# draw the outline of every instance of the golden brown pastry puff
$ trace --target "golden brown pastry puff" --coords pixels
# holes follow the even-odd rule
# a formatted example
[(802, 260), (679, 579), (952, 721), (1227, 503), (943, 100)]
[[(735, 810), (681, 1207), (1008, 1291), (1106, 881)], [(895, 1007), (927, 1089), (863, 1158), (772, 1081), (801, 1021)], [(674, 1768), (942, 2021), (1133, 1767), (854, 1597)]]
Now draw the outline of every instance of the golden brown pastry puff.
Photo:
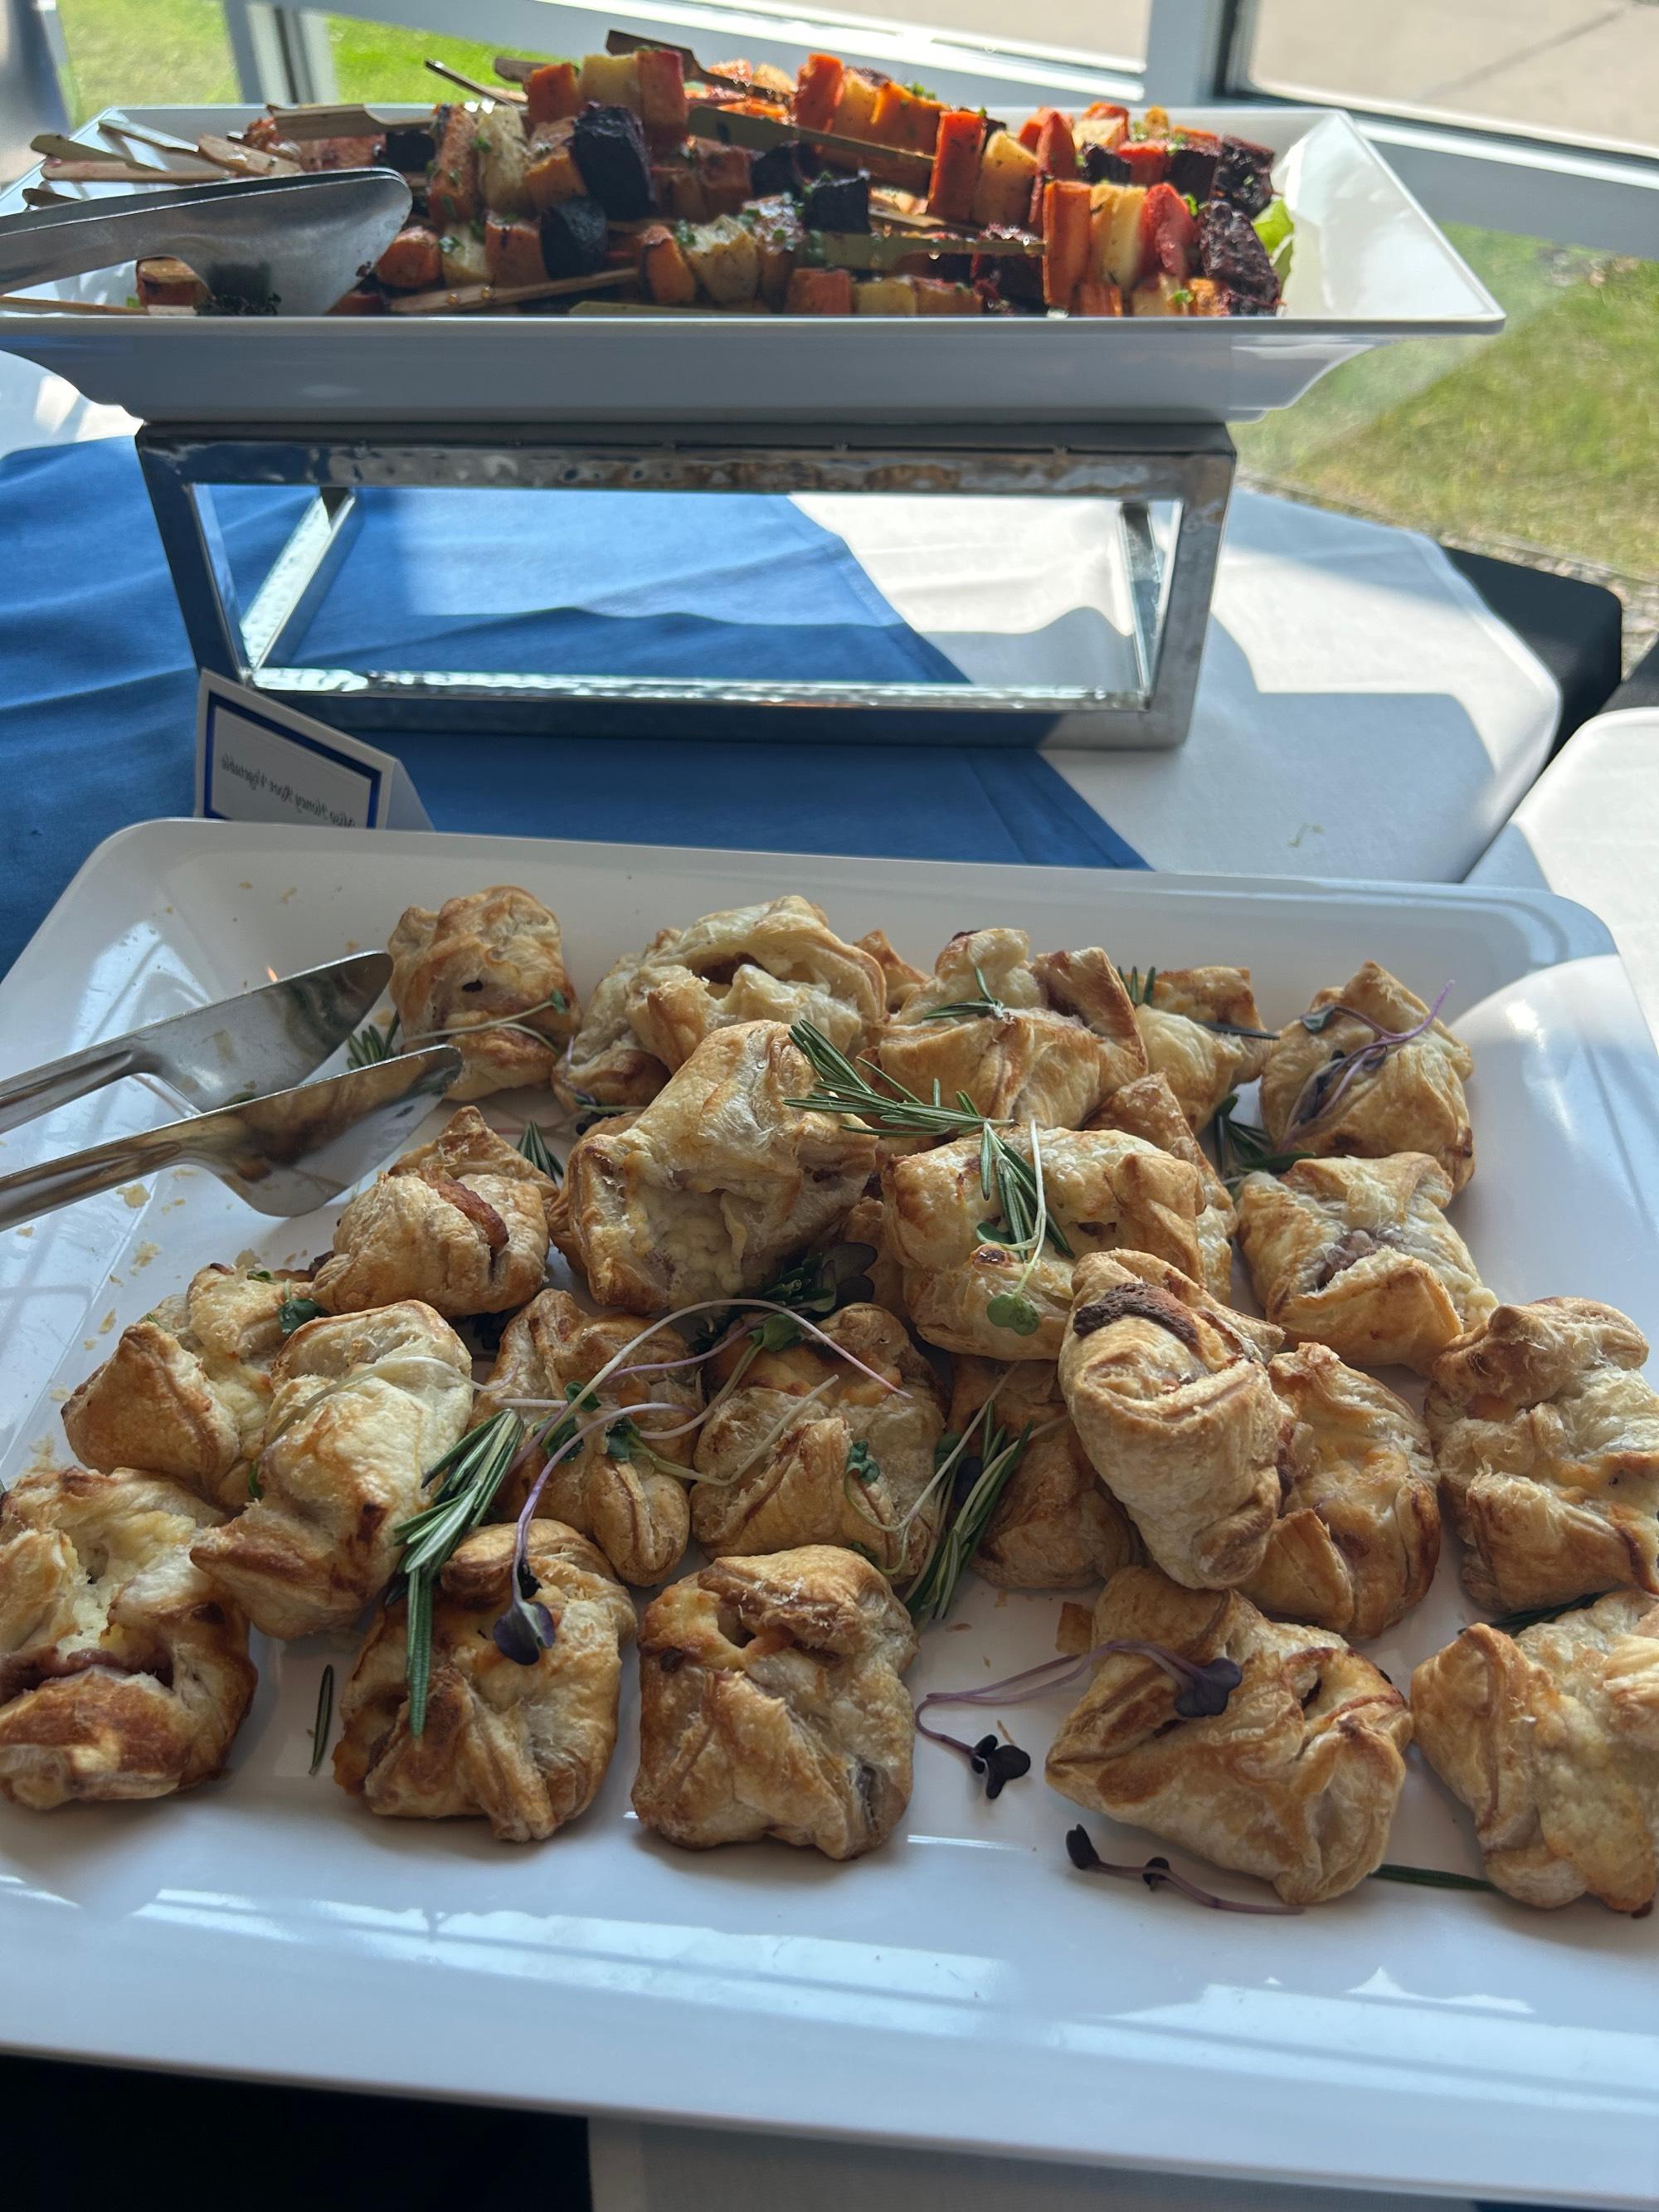
[(1555, 1297), (1496, 1310), (1485, 1324), (1450, 1346), (1435, 1364), (1425, 1409), (1446, 1504), (1465, 1546), (1463, 1579), (1476, 1602), (1498, 1613), (1549, 1606), (1623, 1585), (1659, 1595), (1659, 1396), (1638, 1372), (1650, 1348), (1636, 1325), (1615, 1309), (1579, 1297)]
[(908, 963), (894, 948), (882, 929), (872, 929), (855, 941), (858, 946), (876, 959), (884, 976), (886, 1007), (890, 1013), (896, 1012), (913, 990), (927, 980), (923, 972)]
[[(1463, 1085), (1473, 1071), (1473, 1057), (1466, 1045), (1437, 1018), (1406, 1042), (1383, 1050), (1379, 1041), (1419, 1029), (1430, 1008), (1376, 962), (1367, 962), (1345, 985), (1316, 992), (1307, 1015), (1286, 1025), (1268, 1053), (1259, 1091), (1261, 1118), (1277, 1150), (1378, 1158), (1409, 1152), (1425, 1153), (1446, 1170), (1455, 1192), (1462, 1189), (1474, 1170), (1474, 1144)], [(1358, 1057), (1375, 1044), (1383, 1056), (1374, 1066)]]
[(1079, 1433), (1097, 1470), (1127, 1511), (1153, 1561), (1176, 1581), (1194, 1589), (1240, 1585), (1258, 1572), (1282, 1498), (1278, 1462), (1285, 1416), (1273, 1388), (1267, 1362), (1282, 1340), (1277, 1329), (1223, 1307), (1180, 1270), (1142, 1251), (1090, 1255), (1077, 1267), (1074, 1304), (1059, 1360), (1060, 1382)]
[(1425, 1153), (1401, 1153), (1383, 1159), (1323, 1158), (1297, 1162), (1281, 1177), (1259, 1172), (1246, 1177), (1238, 1192), (1240, 1243), (1256, 1296), (1268, 1318), (1296, 1340), (1320, 1342), (1363, 1366), (1406, 1364), (1425, 1375), (1454, 1338), (1485, 1321), (1496, 1304), (1462, 1239), (1443, 1215), (1453, 1193), (1449, 1176)]
[(695, 1462), (700, 1478), (690, 1498), (693, 1532), (705, 1551), (714, 1556), (776, 1552), (809, 1544), (861, 1547), (885, 1572), (902, 1581), (921, 1571), (938, 1527), (943, 1506), (937, 1498), (909, 1518), (934, 1474), (934, 1448), (945, 1428), (945, 1398), (930, 1364), (914, 1348), (902, 1322), (875, 1304), (854, 1303), (822, 1322), (823, 1334), (896, 1389), (887, 1389), (811, 1337), (779, 1352), (756, 1351), (746, 1335), (711, 1362), (710, 1390), (738, 1377), (697, 1436)]
[(1031, 1438), (1000, 1498), (971, 1562), (978, 1574), (997, 1586), (1018, 1589), (1069, 1588), (1109, 1577), (1141, 1557), (1139, 1540), (1123, 1509), (1099, 1480), (1069, 1417), (1054, 1365), (1028, 1362), (1006, 1369), (998, 1362), (969, 1358), (954, 1360), (949, 1427), (952, 1434), (963, 1434), (988, 1397), (995, 1395), (994, 1421), (1012, 1437), (1030, 1426)]
[(514, 1531), (507, 1523), (481, 1528), (463, 1540), (442, 1570), (433, 1607), (430, 1686), (423, 1731), (410, 1735), (406, 1694), (406, 1603), (378, 1612), (341, 1701), (343, 1731), (333, 1754), (335, 1780), (382, 1816), (431, 1820), (483, 1814), (500, 1841), (542, 1841), (587, 1808), (604, 1778), (616, 1741), (623, 1647), (635, 1634), (634, 1607), (599, 1551), (576, 1531), (556, 1521), (537, 1519), (528, 1534), (527, 1558), (538, 1601), (553, 1618), (554, 1640), (527, 1666), (501, 1654), (490, 1632), (510, 1601)]
[(1152, 1073), (1127, 1084), (1113, 1093), (1087, 1125), (1090, 1128), (1114, 1128), (1140, 1138), (1191, 1165), (1200, 1179), (1201, 1203), (1195, 1226), (1200, 1258), (1200, 1279), (1212, 1295), (1224, 1304), (1231, 1303), (1232, 1238), (1237, 1224), (1236, 1208), (1225, 1184), (1194, 1135), (1191, 1126), (1165, 1076)]
[(416, 906), (406, 909), (388, 941), (394, 964), (389, 989), (399, 1019), (402, 1047), (409, 1049), (444, 1038), (461, 1049), (463, 1071), (448, 1095), (456, 1099), (473, 1099), (518, 1086), (545, 1087), (552, 1079), (565, 1042), (574, 1034), (580, 1017), (576, 994), (565, 965), (559, 921), (537, 898), (513, 885), (500, 885), (448, 900), (436, 913)]
[(568, 1250), (576, 1255), (598, 1302), (646, 1315), (754, 1290), (843, 1217), (864, 1190), (875, 1160), (875, 1138), (836, 1115), (800, 1110), (786, 1103), (814, 1089), (813, 1070), (779, 1023), (755, 1022), (716, 1030), (629, 1127), (617, 1132), (601, 1122), (574, 1148), (567, 1166)]
[(662, 1593), (641, 1621), (641, 1755), (632, 1802), (641, 1820), (672, 1843), (696, 1849), (769, 1837), (843, 1861), (877, 1849), (905, 1812), (911, 1784), (915, 1725), (911, 1702), (899, 1678), (918, 1648), (912, 1621), (877, 1567), (840, 1547), (811, 1546), (765, 1556), (717, 1560)]
[[(1049, 1130), (1038, 1132), (1048, 1214), (1070, 1247), (1070, 1257), (1049, 1242), (1024, 1284), (1022, 1295), (1040, 1317), (1036, 1330), (1024, 1335), (992, 1318), (988, 1308), (1025, 1275), (1025, 1256), (977, 1233), (1001, 1218), (997, 1196), (983, 1193), (979, 1140), (965, 1138), (887, 1164), (882, 1171), (888, 1233), (902, 1267), (906, 1304), (917, 1330), (927, 1341), (950, 1351), (1008, 1359), (1055, 1360), (1072, 1303), (1073, 1267), (1089, 1252), (1127, 1248), (1151, 1252), (1194, 1275), (1203, 1264), (1195, 1228), (1203, 1195), (1197, 1171), (1143, 1139), (1114, 1131)], [(1032, 1151), (1029, 1131), (1005, 1132), (1010, 1147), (1029, 1161)]]
[[(689, 1540), (690, 1515), (685, 1485), (643, 1455), (628, 1460), (613, 1456), (602, 1428), (587, 1436), (555, 1469), (540, 1492), (537, 1514), (571, 1527), (599, 1545), (620, 1579), (633, 1585), (660, 1583), (677, 1566)], [(533, 1429), (555, 1422), (571, 1384), (586, 1384), (641, 1335), (641, 1324), (631, 1316), (588, 1315), (563, 1291), (546, 1291), (507, 1325), (492, 1372), (475, 1408), (475, 1424), (489, 1419), (512, 1400), (553, 1400), (555, 1407), (520, 1407), (522, 1419)], [(703, 1401), (699, 1369), (681, 1367), (669, 1371), (608, 1378), (595, 1394), (599, 1409), (622, 1416), (645, 1402), (672, 1404), (678, 1411), (641, 1414), (635, 1425), (656, 1456), (690, 1470), (695, 1433), (664, 1434), (692, 1421)], [(683, 1340), (665, 1327), (648, 1337), (627, 1364), (673, 1361), (684, 1354)], [(538, 1461), (498, 1495), (497, 1512), (516, 1516), (540, 1466)], [(593, 1417), (585, 1403), (578, 1422)]]
[(110, 1358), (74, 1391), (63, 1410), (69, 1445), (82, 1465), (95, 1469), (141, 1468), (185, 1482), (204, 1497), (233, 1511), (246, 1501), (248, 1462), (258, 1452), (270, 1397), (270, 1366), (285, 1341), (278, 1315), (288, 1300), (310, 1295), (307, 1278), (215, 1264), (198, 1272), (185, 1293), (167, 1299), (145, 1318), (126, 1328)]
[(588, 998), (581, 1022), (554, 1078), (554, 1087), (564, 1106), (579, 1118), (597, 1108), (636, 1109), (650, 1102), (668, 1079), (669, 1068), (641, 1044), (629, 1014), (636, 977), (655, 952), (672, 941), (676, 933), (665, 928), (641, 952), (620, 958), (603, 976)]
[(1095, 1608), (1094, 1639), (1152, 1642), (1200, 1664), (1224, 1656), (1243, 1673), (1220, 1714), (1182, 1719), (1175, 1708), (1178, 1685), (1152, 1660), (1133, 1654), (1109, 1654), (1054, 1741), (1046, 1764), (1049, 1784), (1083, 1808), (1137, 1826), (1224, 1867), (1269, 1881), (1286, 1903), (1311, 1905), (1348, 1892), (1382, 1863), (1404, 1777), (1413, 1718), (1405, 1699), (1376, 1668), (1332, 1632), (1270, 1622), (1241, 1595), (1185, 1590), (1151, 1568), (1128, 1567), (1109, 1583)]
[(348, 1626), (390, 1580), (399, 1552), (397, 1528), (422, 1507), (424, 1477), (467, 1429), (472, 1395), (470, 1358), (458, 1336), (429, 1307), (406, 1300), (368, 1313), (313, 1320), (291, 1336), (273, 1368), (273, 1396), (264, 1446), (254, 1472), (259, 1493), (238, 1518), (198, 1538), (191, 1555), (265, 1633), (285, 1639)]
[(179, 1484), (143, 1473), (69, 1471), (25, 1476), (0, 1498), (0, 1794), (30, 1809), (46, 1810), (69, 1802), (160, 1797), (218, 1773), (257, 1686), (243, 1615), (191, 1562), (191, 1540), (221, 1519), (216, 1510)]
[(1248, 969), (1212, 965), (1183, 969), (1158, 968), (1152, 971), (1150, 994), (1138, 999), (1134, 1012), (1151, 1071), (1164, 1076), (1194, 1130), (1201, 1131), (1229, 1094), (1260, 1074), (1271, 1048), (1268, 1039), (1233, 1034), (1224, 1024), (1250, 1030), (1262, 1028)]
[(1310, 1345), (1276, 1356), (1269, 1370), (1274, 1390), (1292, 1421), (1279, 1462), (1283, 1500), (1261, 1565), (1242, 1586), (1243, 1594), (1267, 1612), (1362, 1640), (1381, 1634), (1425, 1595), (1432, 1580), (1440, 1547), (1440, 1517), (1428, 1431), (1410, 1407), (1377, 1380), (1349, 1367), (1325, 1346)]
[(543, 1284), (549, 1240), (549, 1214), (558, 1188), (469, 1105), (455, 1115), (436, 1140), (412, 1150), (345, 1206), (337, 1224), (332, 1254), (317, 1272), (314, 1294), (328, 1310), (340, 1314), (417, 1297), (447, 1317), (506, 1311), (522, 1306)]
[(909, 1318), (904, 1301), (902, 1267), (888, 1232), (885, 1205), (878, 1190), (858, 1200), (829, 1239), (819, 1242), (866, 1245), (875, 1255), (862, 1270), (872, 1285), (874, 1303), (902, 1319)]
[(1646, 1594), (1622, 1589), (1553, 1621), (1533, 1626), (1512, 1638), (1487, 1623), (1474, 1624), (1414, 1671), (1410, 1692), (1417, 1737), (1432, 1767), (1473, 1814), (1488, 1880), (1510, 1895), (1534, 1907), (1557, 1908), (1589, 1893), (1614, 1911), (1644, 1914), (1655, 1903), (1659, 1844), (1659, 1608)]
[(912, 991), (882, 1033), (877, 1056), (883, 1070), (922, 1099), (932, 1097), (935, 1082), (949, 1103), (964, 1092), (983, 1115), (1060, 1128), (1079, 1127), (1117, 1085), (1145, 1073), (1146, 1065), (1128, 994), (1107, 954), (1097, 948), (1031, 958), (1027, 934), (1016, 929), (994, 928), (959, 933), (940, 952), (933, 975)]

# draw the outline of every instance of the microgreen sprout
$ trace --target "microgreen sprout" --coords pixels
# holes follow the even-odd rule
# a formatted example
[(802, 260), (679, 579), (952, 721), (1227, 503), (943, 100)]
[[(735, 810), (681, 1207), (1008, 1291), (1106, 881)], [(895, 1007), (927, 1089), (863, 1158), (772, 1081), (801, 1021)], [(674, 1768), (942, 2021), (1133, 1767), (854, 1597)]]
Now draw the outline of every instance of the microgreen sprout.
[(562, 1014), (568, 1011), (568, 1002), (563, 994), (555, 989), (543, 1000), (511, 1014), (477, 1022), (466, 1020), (410, 1034), (406, 1042), (414, 1044), (453, 1036), (467, 1039), (499, 1029), (513, 1029), (544, 1045), (552, 1042), (547, 1036), (529, 1027), (529, 1018), (548, 1011)]
[(285, 1338), (292, 1334), (302, 1326), (323, 1315), (326, 1309), (317, 1300), (308, 1297), (289, 1296), (279, 1304), (276, 1316), (280, 1330)]
[(858, 1438), (849, 1448), (845, 1466), (846, 1475), (866, 1486), (879, 1479), (881, 1472), (879, 1464), (872, 1456), (866, 1439)]
[(1255, 1916), (1296, 1917), (1304, 1910), (1300, 1905), (1282, 1901), (1261, 1902), (1230, 1899), (1207, 1889), (1171, 1866), (1168, 1859), (1156, 1855), (1139, 1865), (1107, 1862), (1100, 1857), (1085, 1829), (1080, 1824), (1067, 1831), (1065, 1840), (1068, 1857), (1078, 1870), (1144, 1882), (1150, 1890), (1168, 1887), (1208, 1909)]
[(1368, 1042), (1335, 1054), (1306, 1079), (1285, 1121), (1285, 1134), (1289, 1136), (1329, 1116), (1355, 1082), (1370, 1079), (1379, 1073), (1391, 1055), (1432, 1029), (1452, 987), (1449, 981), (1420, 1020), (1404, 1030), (1389, 1030), (1369, 1014), (1339, 1003), (1301, 1016), (1301, 1026), (1311, 1034), (1320, 1035), (1335, 1018), (1356, 1020), (1371, 1031)]

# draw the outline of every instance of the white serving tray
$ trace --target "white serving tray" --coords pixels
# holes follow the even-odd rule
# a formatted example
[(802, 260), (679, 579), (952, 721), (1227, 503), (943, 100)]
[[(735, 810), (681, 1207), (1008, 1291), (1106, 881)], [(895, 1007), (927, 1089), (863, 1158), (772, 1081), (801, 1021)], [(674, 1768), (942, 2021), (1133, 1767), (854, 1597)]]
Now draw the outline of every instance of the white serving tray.
[[(1291, 402), (1331, 367), (1377, 344), (1404, 337), (1495, 334), (1504, 315), (1384, 161), (1341, 112), (1318, 107), (1239, 106), (1185, 110), (1176, 119), (1240, 133), (1279, 152), (1276, 176), (1297, 223), (1284, 313), (1273, 319), (834, 319), (732, 316), (576, 319), (479, 315), (434, 318), (119, 319), (0, 313), (0, 346), (61, 374), (88, 397), (157, 422), (364, 424), (512, 418), (521, 420), (1244, 421)], [(131, 107), (105, 114), (186, 137), (234, 127), (258, 111), (245, 107)], [(131, 272), (68, 281), (64, 295), (118, 302), (131, 292)], [(33, 173), (0, 198), (0, 213), (16, 210)]]
[[(179, 1801), (35, 1816), (0, 1808), (0, 2046), (182, 2069), (1200, 2172), (1597, 2206), (1650, 2207), (1659, 2194), (1659, 1920), (1632, 1923), (1588, 1905), (1539, 1915), (1492, 1897), (1376, 1884), (1294, 1921), (1228, 1917), (1070, 1871), (1060, 1839), (1077, 1814), (1034, 1778), (988, 1806), (950, 1755), (921, 1744), (910, 1813), (887, 1848), (853, 1867), (768, 1845), (688, 1856), (653, 1841), (629, 1815), (633, 1704), (600, 1802), (567, 1834), (526, 1850), (492, 1844), (480, 1824), (379, 1821), (306, 1766), (321, 1665), (349, 1663), (346, 1642), (261, 1650), (261, 1687), (228, 1779)], [(1509, 1297), (1588, 1292), (1659, 1328), (1659, 1061), (1604, 929), (1549, 894), (833, 859), (182, 822), (142, 824), (95, 852), (0, 990), (0, 1052), (8, 1070), (383, 937), (402, 908), (501, 879), (520, 881), (559, 910), (580, 986), (665, 921), (791, 888), (818, 898), (844, 933), (881, 923), (911, 957), (930, 955), (956, 927), (994, 919), (1028, 928), (1043, 946), (1103, 941), (1126, 963), (1249, 960), (1270, 1020), (1375, 954), (1424, 988), (1455, 978), (1449, 1011), (1474, 1048), (1480, 1169), (1457, 1216), (1491, 1282)], [(212, 1257), (315, 1252), (328, 1224), (267, 1223), (203, 1176), (168, 1176), (132, 1207), (113, 1194), (0, 1239), (7, 1376), (1, 1478), (64, 1451), (53, 1396), (86, 1374), (125, 1324)], [(961, 1629), (930, 1632), (913, 1687), (990, 1680), (1051, 1651), (1056, 1599), (997, 1595), (969, 1578)], [(1464, 1820), (1419, 1770), (1395, 1821), (1392, 1859), (1474, 1871)], [(6, 1166), (167, 1110), (125, 1085), (6, 1140)], [(1431, 1599), (1373, 1653), (1396, 1680), (1468, 1617), (1449, 1557)], [(1069, 1697), (1006, 1716), (1037, 1763)], [(1091, 1821), (1103, 1850), (1141, 1857), (1146, 1836)]]

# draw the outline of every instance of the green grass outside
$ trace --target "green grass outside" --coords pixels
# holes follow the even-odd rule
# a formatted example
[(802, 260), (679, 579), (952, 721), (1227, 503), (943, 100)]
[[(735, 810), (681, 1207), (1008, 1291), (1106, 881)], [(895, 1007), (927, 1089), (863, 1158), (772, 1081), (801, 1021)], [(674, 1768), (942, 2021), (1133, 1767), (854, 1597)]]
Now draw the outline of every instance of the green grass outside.
[[(1655, 377), (1659, 358), (1659, 262), (1620, 261), (1507, 234), (1452, 227), (1453, 241), (1507, 310), (1510, 326), (1500, 341), (1415, 341), (1384, 349), (1335, 370), (1295, 406), (1237, 433), (1245, 469), (1287, 489), (1462, 541), (1529, 545), (1659, 583), (1659, 440), (1654, 436)], [(77, 118), (115, 100), (202, 101), (234, 99), (235, 81), (216, 0), (58, 0), (71, 57)], [(342, 98), (425, 100), (436, 94), (422, 60), (429, 54), (488, 82), (495, 46), (333, 16), (328, 32)]]

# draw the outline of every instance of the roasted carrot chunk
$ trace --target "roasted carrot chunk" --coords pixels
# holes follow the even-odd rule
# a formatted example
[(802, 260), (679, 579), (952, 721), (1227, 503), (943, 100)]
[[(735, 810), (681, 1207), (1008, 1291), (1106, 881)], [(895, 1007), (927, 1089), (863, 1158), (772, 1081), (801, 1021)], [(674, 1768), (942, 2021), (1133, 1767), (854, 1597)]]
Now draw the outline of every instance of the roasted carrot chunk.
[(673, 232), (668, 226), (658, 224), (648, 228), (640, 237), (640, 270), (647, 291), (651, 299), (663, 305), (690, 305), (697, 295), (696, 278)]
[(870, 134), (876, 143), (901, 150), (931, 155), (945, 110), (942, 103), (921, 97), (906, 87), (889, 80), (881, 85), (876, 99)]
[(535, 209), (540, 213), (553, 206), (586, 195), (586, 187), (573, 154), (574, 123), (568, 119), (544, 128), (532, 149), (531, 160), (525, 174), (525, 188)]
[(784, 309), (788, 313), (825, 315), (848, 315), (854, 312), (853, 281), (850, 271), (842, 268), (797, 268), (791, 272)]
[(1142, 267), (1170, 275), (1179, 283), (1184, 283), (1196, 261), (1197, 228), (1181, 194), (1166, 181), (1150, 186), (1141, 210)]
[(1072, 312), (1079, 315), (1093, 316), (1121, 316), (1124, 311), (1122, 295), (1118, 286), (1109, 280), (1085, 278), (1078, 287), (1072, 303)]
[(532, 222), (503, 222), (489, 218), (485, 225), (485, 246), (490, 283), (503, 287), (533, 284), (544, 282), (547, 273), (543, 256), (539, 227)]
[(1059, 179), (1073, 179), (1077, 174), (1076, 150), (1068, 118), (1057, 109), (1042, 110), (1041, 125), (1034, 149), (1039, 169), (1047, 175)]
[(747, 202), (751, 193), (751, 155), (750, 150), (738, 146), (720, 146), (710, 141), (696, 141), (695, 159), (709, 220), (725, 214), (736, 214)]
[(526, 116), (530, 125), (574, 118), (582, 106), (577, 67), (568, 61), (543, 64), (532, 71), (526, 82)]
[(412, 224), (399, 233), (375, 265), (380, 280), (392, 289), (416, 291), (437, 287), (442, 282), (442, 255), (438, 234), (425, 225)]
[(1052, 179), (1044, 189), (1042, 205), (1042, 233), (1045, 247), (1043, 290), (1045, 301), (1052, 307), (1068, 308), (1076, 289), (1087, 272), (1090, 245), (1091, 192), (1085, 183)]
[(1125, 139), (1115, 149), (1118, 157), (1128, 166), (1128, 181), (1137, 185), (1149, 186), (1165, 179), (1168, 173), (1170, 149), (1166, 143)]
[(688, 112), (683, 59), (678, 51), (668, 49), (641, 50), (637, 56), (641, 118), (647, 138), (654, 146), (676, 146), (685, 136)]
[(969, 221), (986, 128), (984, 115), (974, 111), (949, 111), (940, 119), (927, 198), (928, 212), (944, 220), (964, 223)]
[(793, 118), (802, 131), (828, 130), (840, 94), (843, 65), (838, 58), (823, 54), (811, 54), (802, 66), (797, 78), (793, 105)]
[(442, 229), (468, 223), (479, 211), (478, 156), (476, 143), (477, 116), (459, 103), (444, 109), (443, 118), (429, 174), (427, 203), (433, 222)]

